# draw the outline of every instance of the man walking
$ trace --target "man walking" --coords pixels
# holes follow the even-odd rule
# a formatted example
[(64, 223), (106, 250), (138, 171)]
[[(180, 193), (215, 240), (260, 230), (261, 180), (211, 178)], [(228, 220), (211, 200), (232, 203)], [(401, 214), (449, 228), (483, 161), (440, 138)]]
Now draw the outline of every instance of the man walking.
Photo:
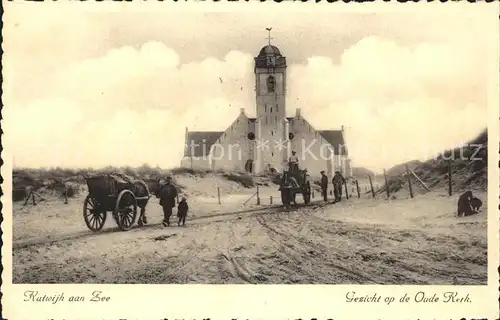
[(328, 181), (327, 176), (326, 176), (324, 171), (321, 171), (321, 180), (320, 185), (322, 192), (323, 197), (325, 202), (327, 202), (327, 193)]
[(163, 226), (170, 226), (170, 218), (172, 214), (172, 209), (175, 205), (177, 194), (177, 190), (171, 182), (171, 177), (167, 177), (166, 183), (160, 187), (159, 196), (160, 194), (160, 205), (162, 206), (164, 215)]
[(342, 185), (345, 184), (345, 180), (341, 173), (338, 171), (336, 171), (334, 177), (332, 178), (332, 182), (334, 189), (335, 202), (337, 202), (341, 201), (342, 193)]

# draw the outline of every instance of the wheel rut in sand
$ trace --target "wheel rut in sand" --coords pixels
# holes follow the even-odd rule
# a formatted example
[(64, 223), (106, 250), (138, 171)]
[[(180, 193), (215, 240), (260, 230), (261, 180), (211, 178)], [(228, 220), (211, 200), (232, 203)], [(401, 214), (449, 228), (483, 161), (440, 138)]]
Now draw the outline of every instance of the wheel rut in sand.
[[(234, 256), (241, 251), (247, 249), (247, 244), (243, 243), (236, 243), (240, 233), (236, 234), (234, 224), (230, 223), (227, 230), (225, 232), (227, 235), (227, 246), (225, 245), (223, 249), (219, 249), (217, 256), (216, 254), (218, 272), (223, 279), (230, 276), (234, 279), (238, 279), (245, 283), (255, 284), (258, 277), (255, 277), (254, 273), (247, 267), (248, 257)], [(250, 223), (244, 228), (247, 236), (254, 230)], [(219, 228), (217, 225), (217, 233), (222, 232)]]
[[(478, 267), (487, 263), (486, 254), (486, 244), (479, 239), (471, 238), (471, 243), (465, 242), (457, 234), (434, 234), (430, 236), (426, 230), (412, 229), (396, 229), (382, 225), (360, 225), (327, 219), (318, 216), (313, 213), (301, 216), (309, 220), (319, 220), (318, 227), (310, 231), (318, 236), (327, 237), (336, 233), (344, 237), (355, 239), (360, 244), (356, 246), (356, 255), (362, 258), (358, 265), (349, 266), (354, 270), (361, 266), (371, 277), (376, 283), (386, 283), (388, 278), (392, 278), (392, 282), (397, 283), (424, 284), (432, 283), (437, 277), (446, 283), (453, 284), (458, 281), (465, 284), (472, 283), (477, 283), (485, 280), (484, 275), (478, 275), (476, 271)], [(329, 224), (334, 228), (334, 232), (330, 230), (321, 230)], [(422, 245), (414, 247), (417, 242)], [(405, 248), (404, 253), (399, 248)], [(471, 246), (476, 249), (470, 251)]]
[[(288, 266), (294, 269), (293, 271), (308, 277), (308, 281), (314, 283), (325, 277), (330, 279), (325, 281), (330, 282), (332, 281), (331, 277), (341, 277), (355, 283), (372, 283), (374, 282), (371, 276), (355, 270), (350, 266), (345, 266), (335, 261), (329, 253), (327, 248), (318, 241), (314, 241), (313, 238), (307, 236), (314, 228), (319, 227), (315, 224), (310, 225), (313, 228), (308, 228), (307, 221), (303, 221), (304, 213), (302, 211), (297, 215), (290, 216), (289, 219), (281, 219), (276, 223), (282, 227), (274, 227), (265, 219), (264, 215), (259, 215), (256, 219), (261, 226), (267, 231), (269, 238), (279, 246), (279, 261), (293, 260), (294, 264)], [(325, 275), (325, 261), (332, 268)], [(321, 270), (317, 269), (321, 265)], [(291, 230), (286, 232), (282, 230)]]
[(249, 270), (244, 267), (243, 266), (240, 262), (238, 262), (237, 258), (233, 257), (228, 253), (222, 253), (218, 255), (225, 261), (226, 261), (226, 267), (233, 277), (242, 279), (245, 282), (253, 284), (254, 282), (251, 278), (251, 274)]

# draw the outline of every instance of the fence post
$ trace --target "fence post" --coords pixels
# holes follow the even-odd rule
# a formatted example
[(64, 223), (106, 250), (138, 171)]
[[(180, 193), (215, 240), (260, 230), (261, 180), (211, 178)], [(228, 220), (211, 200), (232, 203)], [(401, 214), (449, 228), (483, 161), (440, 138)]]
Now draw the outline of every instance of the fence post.
[(220, 205), (221, 204), (220, 193), (220, 189), (221, 188), (217, 187), (218, 197), (218, 204)]
[(64, 190), (65, 205), (66, 204), (68, 204), (67, 189), (66, 187)]
[(360, 198), (360, 191), (359, 187), (358, 180), (354, 181), (356, 182), (356, 187), (357, 191), (358, 199)]
[(384, 170), (384, 175), (386, 188), (387, 198), (391, 197), (390, 196), (389, 187), (388, 180), (385, 168)]
[(349, 197), (347, 185), (345, 182), (344, 185), (346, 194), (346, 198), (348, 201)]
[(259, 191), (259, 187), (257, 184), (257, 194), (256, 192), (257, 200), (257, 205), (260, 205), (260, 198)]
[(414, 197), (412, 189), (411, 179), (409, 169), (407, 164), (405, 164), (405, 166), (408, 182), (409, 186), (409, 190), (411, 198), (413, 198)]
[(374, 192), (372, 180), (370, 175), (368, 175), (369, 179), (370, 187), (373, 199), (374, 197), (375, 199), (375, 192)]
[(31, 194), (31, 190), (30, 188), (30, 192), (29, 192), (27, 197), (25, 201), (23, 206), (26, 206), (29, 200), (31, 195), (33, 194)]
[(452, 194), (452, 162), (450, 158), (448, 161), (448, 191), (450, 197)]

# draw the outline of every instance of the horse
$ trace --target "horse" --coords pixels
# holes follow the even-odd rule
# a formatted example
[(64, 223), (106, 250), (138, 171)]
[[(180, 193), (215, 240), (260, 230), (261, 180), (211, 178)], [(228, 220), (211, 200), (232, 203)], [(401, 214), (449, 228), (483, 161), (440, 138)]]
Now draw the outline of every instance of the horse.
[(297, 207), (296, 198), (296, 194), (300, 193), (304, 196), (304, 200), (307, 205), (310, 200), (310, 185), (308, 180), (307, 169), (302, 170), (294, 171), (284, 171), (282, 177), (279, 190), (281, 191), (281, 195), (282, 201), (284, 205), (287, 209), (292, 205), (293, 207)]
[[(159, 178), (155, 179), (153, 178), (144, 180), (140, 180), (145, 184), (138, 184), (136, 192), (138, 192), (137, 196), (141, 197), (149, 193), (149, 195), (154, 195), (158, 200), (160, 196), (159, 192), (162, 185)], [(137, 203), (138, 207), (141, 208), (141, 211), (138, 222), (139, 226), (142, 226), (147, 223), (147, 218), (145, 212), (145, 208), (149, 200), (138, 200)]]
[(156, 196), (154, 197), (159, 198), (159, 191), (161, 187), (160, 179), (148, 179), (143, 181), (147, 184), (150, 194)]
[(468, 216), (472, 214), (471, 199), (472, 201), (473, 195), (471, 191), (467, 191), (461, 195), (460, 196), (457, 203), (457, 216), (459, 217), (463, 215), (464, 216)]

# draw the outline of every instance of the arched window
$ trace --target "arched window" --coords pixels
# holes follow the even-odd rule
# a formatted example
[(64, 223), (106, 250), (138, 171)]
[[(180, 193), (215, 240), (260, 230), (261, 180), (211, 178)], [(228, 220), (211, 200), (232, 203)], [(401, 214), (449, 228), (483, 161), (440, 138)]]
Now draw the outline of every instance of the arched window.
[(265, 105), (265, 112), (267, 112), (267, 105)]
[(274, 76), (270, 75), (267, 79), (267, 89), (269, 93), (274, 93), (275, 91), (275, 89), (276, 81)]
[(270, 109), (271, 114), (273, 111), (272, 110), (272, 106)]

